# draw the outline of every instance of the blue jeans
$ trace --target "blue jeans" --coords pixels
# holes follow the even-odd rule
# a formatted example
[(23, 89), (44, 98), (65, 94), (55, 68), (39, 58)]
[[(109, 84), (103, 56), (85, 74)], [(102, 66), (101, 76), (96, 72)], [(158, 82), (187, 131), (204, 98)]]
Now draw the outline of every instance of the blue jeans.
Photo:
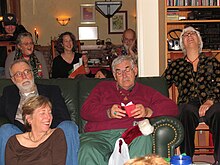
[[(80, 144), (79, 140), (78, 127), (74, 122), (70, 121), (63, 121), (56, 127), (62, 129), (65, 135), (67, 144), (67, 148), (66, 165), (78, 165), (78, 156), (79, 144)], [(0, 165), (5, 165), (5, 150), (6, 144), (9, 138), (13, 135), (22, 133), (22, 131), (16, 126), (12, 124), (5, 124), (0, 127)]]

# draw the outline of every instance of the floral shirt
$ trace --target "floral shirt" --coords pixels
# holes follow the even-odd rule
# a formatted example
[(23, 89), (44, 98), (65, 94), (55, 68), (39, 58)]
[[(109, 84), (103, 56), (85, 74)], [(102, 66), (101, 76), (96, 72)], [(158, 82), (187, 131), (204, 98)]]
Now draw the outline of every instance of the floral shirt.
[[(113, 57), (113, 59), (121, 55), (129, 55), (127, 50), (126, 49), (124, 45), (119, 45), (121, 46), (116, 46), (112, 48), (111, 53)], [(130, 55), (133, 59), (136, 64), (138, 63), (137, 60), (138, 60), (137, 53), (137, 49), (134, 49), (134, 54), (136, 55), (131, 56), (133, 55)]]
[(113, 47), (111, 51), (112, 55), (117, 56), (123, 55), (127, 55), (128, 54), (126, 48), (122, 45), (118, 46)]
[(187, 57), (177, 59), (170, 63), (167, 69), (165, 70), (164, 75), (167, 81), (169, 87), (174, 83), (175, 85), (178, 89), (179, 94), (178, 99), (178, 104), (185, 103), (187, 103), (195, 99), (199, 99), (201, 105), (202, 104), (207, 100), (210, 99), (214, 101), (215, 103), (220, 101), (219, 95), (220, 91), (220, 62), (216, 59), (212, 57), (207, 57), (203, 54), (202, 53), (199, 57), (199, 61), (197, 69), (197, 73), (193, 71), (193, 65), (185, 59)]

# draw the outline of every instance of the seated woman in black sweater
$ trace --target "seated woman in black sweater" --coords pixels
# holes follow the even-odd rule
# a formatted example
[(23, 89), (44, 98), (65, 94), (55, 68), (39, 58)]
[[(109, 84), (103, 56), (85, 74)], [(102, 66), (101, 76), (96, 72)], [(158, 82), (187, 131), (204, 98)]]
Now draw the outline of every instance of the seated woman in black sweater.
[(84, 74), (89, 74), (90, 72), (90, 70), (88, 66), (88, 60), (87, 56), (76, 52), (76, 48), (77, 44), (76, 43), (76, 39), (74, 35), (70, 32), (63, 32), (59, 37), (57, 41), (57, 51), (61, 54), (56, 57), (55, 57), (53, 61), (52, 72), (52, 78), (68, 78), (71, 73), (78, 68), (82, 63), (84, 66)]

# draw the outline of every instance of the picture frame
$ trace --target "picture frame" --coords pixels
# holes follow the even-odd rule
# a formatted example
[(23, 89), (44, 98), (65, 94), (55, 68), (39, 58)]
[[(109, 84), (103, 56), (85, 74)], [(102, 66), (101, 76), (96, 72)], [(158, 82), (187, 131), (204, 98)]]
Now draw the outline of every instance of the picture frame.
[(81, 24), (95, 24), (95, 5), (93, 4), (81, 4), (80, 7), (80, 16)]
[(122, 34), (124, 31), (125, 30), (127, 29), (127, 11), (118, 11), (118, 12), (114, 14), (111, 18), (108, 19), (108, 33), (111, 34)]

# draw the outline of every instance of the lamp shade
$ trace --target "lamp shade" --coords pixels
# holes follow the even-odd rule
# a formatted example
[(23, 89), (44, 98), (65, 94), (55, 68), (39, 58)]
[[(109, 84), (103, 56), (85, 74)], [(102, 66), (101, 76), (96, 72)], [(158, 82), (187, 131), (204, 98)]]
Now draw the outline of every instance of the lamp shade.
[(65, 26), (69, 23), (70, 19), (71, 18), (56, 18), (57, 22), (62, 26)]
[(121, 5), (122, 7), (122, 2), (120, 1), (97, 1), (96, 3), (95, 1), (95, 6), (97, 11), (98, 11), (104, 16), (108, 18), (112, 17), (119, 9), (120, 11)]

